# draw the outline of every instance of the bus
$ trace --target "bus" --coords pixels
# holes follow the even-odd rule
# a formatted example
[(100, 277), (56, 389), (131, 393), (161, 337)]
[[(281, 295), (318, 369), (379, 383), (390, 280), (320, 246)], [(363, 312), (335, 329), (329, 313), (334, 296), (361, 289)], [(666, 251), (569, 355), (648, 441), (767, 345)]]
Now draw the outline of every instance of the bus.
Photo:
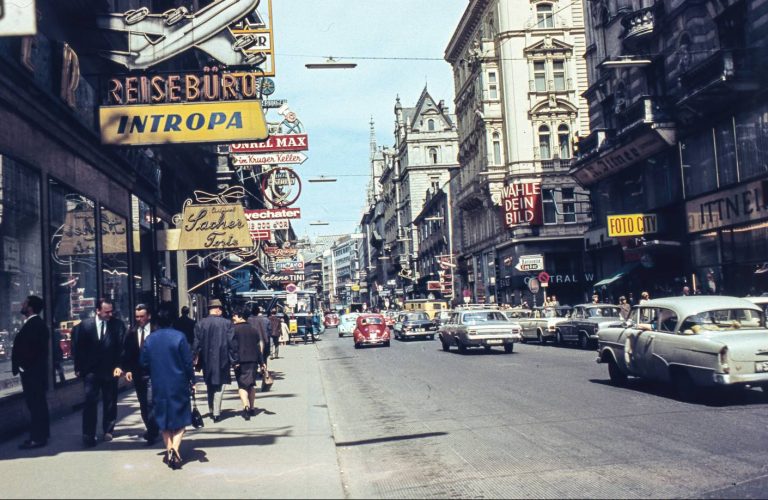
[[(312, 312), (315, 311), (320, 314), (319, 304), (316, 290), (299, 290), (295, 293), (297, 301), (295, 305), (288, 304), (287, 300), (289, 293), (283, 290), (259, 290), (239, 292), (232, 297), (232, 306), (243, 306), (250, 310), (256, 305), (265, 315), (274, 310), (278, 315), (285, 314), (288, 318), (289, 334), (292, 339), (296, 337), (304, 337), (308, 329), (312, 327)], [(321, 318), (321, 330), (323, 323)]]
[(426, 312), (432, 320), (434, 319), (440, 311), (450, 309), (449, 305), (447, 301), (424, 299), (410, 299), (405, 302), (404, 307), (404, 311), (419, 311)]

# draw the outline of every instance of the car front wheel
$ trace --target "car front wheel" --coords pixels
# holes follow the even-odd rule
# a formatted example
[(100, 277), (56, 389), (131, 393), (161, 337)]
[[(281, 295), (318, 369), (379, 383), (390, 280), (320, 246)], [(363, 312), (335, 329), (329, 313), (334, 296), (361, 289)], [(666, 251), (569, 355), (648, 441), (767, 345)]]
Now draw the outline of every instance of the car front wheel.
[(508, 354), (513, 352), (514, 346), (514, 344), (510, 344), (512, 343), (508, 344), (505, 344), (504, 347), (504, 352)]
[(446, 341), (445, 340), (441, 340), (442, 346), (443, 351), (444, 351), (448, 352), (450, 349), (450, 344)]
[(589, 345), (589, 338), (586, 334), (586, 333), (583, 332), (579, 334), (579, 346), (583, 349), (588, 349)]
[(618, 386), (622, 386), (626, 384), (627, 379), (627, 375), (623, 372), (621, 370), (615, 360), (611, 357), (608, 362), (608, 368), (610, 380), (613, 385)]
[(457, 341), (458, 349), (460, 353), (465, 354), (466, 354), (467, 350), (467, 346), (463, 343), (461, 341)]

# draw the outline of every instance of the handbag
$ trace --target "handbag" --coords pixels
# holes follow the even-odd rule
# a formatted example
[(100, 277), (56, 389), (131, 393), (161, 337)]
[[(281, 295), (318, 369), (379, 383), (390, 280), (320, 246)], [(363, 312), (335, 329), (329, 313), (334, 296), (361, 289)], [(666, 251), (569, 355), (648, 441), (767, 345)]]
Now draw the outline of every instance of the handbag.
[(192, 426), (196, 429), (204, 427), (204, 422), (203, 418), (196, 405), (195, 391), (193, 387), (191, 393), (192, 407), (191, 416)]
[(268, 392), (273, 384), (274, 380), (269, 370), (263, 369), (262, 373), (262, 377), (261, 392)]

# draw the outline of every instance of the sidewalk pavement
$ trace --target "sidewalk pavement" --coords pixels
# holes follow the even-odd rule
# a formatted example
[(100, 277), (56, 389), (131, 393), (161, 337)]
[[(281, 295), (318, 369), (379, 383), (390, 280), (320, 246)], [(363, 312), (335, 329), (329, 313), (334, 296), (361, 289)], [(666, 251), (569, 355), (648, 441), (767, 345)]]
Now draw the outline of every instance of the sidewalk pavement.
[[(203, 429), (188, 427), (180, 450), (184, 464), (181, 470), (173, 471), (161, 462), (164, 450), (161, 438), (154, 446), (147, 447), (141, 436), (144, 432), (134, 391), (126, 391), (118, 402), (119, 413), (113, 442), (99, 442), (95, 448), (83, 449), (81, 432), (82, 412), (78, 411), (52, 423), (52, 436), (46, 447), (30, 450), (16, 449), (27, 435), (0, 444), (0, 464), (3, 480), (0, 489), (3, 498), (160, 498), (344, 498), (344, 492), (319, 367), (317, 346), (313, 344), (281, 347), (283, 357), (269, 362), (275, 381), (271, 391), (257, 394), (255, 406), (262, 410), (248, 422), (239, 415), (242, 408), (234, 383), (225, 392), (221, 422), (215, 424), (206, 416)], [(204, 383), (197, 383), (197, 405), (204, 416), (208, 413)]]

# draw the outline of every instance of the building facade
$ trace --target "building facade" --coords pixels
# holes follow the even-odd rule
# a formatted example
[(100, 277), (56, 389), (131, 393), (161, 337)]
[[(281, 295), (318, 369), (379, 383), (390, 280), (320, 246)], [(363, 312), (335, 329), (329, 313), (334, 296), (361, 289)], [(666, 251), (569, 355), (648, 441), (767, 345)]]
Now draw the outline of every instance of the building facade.
[[(764, 90), (768, 2), (739, 0), (707, 1), (589, 1), (587, 59), (592, 83), (585, 95), (589, 101), (592, 134), (579, 143), (579, 158), (572, 172), (591, 192), (596, 217), (587, 235), (587, 248), (600, 280), (598, 290), (610, 295), (647, 289), (655, 296), (680, 294), (686, 286), (691, 293), (759, 294), (768, 291), (766, 183), (768, 176), (766, 153), (768, 104)], [(641, 214), (647, 223), (625, 234), (630, 214)]]
[[(569, 175), (574, 137), (587, 135), (589, 128), (586, 101), (580, 96), (587, 88), (583, 15), (581, 2), (551, 1), (471, 0), (446, 49), (445, 58), (453, 68), (459, 135), (459, 161), (462, 167), (452, 182), (455, 244), (458, 249), (456, 281), (457, 290), (471, 301), (542, 304), (544, 289), (533, 295), (526, 284), (539, 273), (517, 270), (521, 258), (540, 255), (543, 259), (542, 269), (551, 276), (550, 290), (562, 302), (574, 303), (582, 300), (589, 289), (590, 274), (583, 264), (583, 234), (589, 218), (587, 193)], [(525, 199), (518, 195), (521, 190), (536, 195)]]

